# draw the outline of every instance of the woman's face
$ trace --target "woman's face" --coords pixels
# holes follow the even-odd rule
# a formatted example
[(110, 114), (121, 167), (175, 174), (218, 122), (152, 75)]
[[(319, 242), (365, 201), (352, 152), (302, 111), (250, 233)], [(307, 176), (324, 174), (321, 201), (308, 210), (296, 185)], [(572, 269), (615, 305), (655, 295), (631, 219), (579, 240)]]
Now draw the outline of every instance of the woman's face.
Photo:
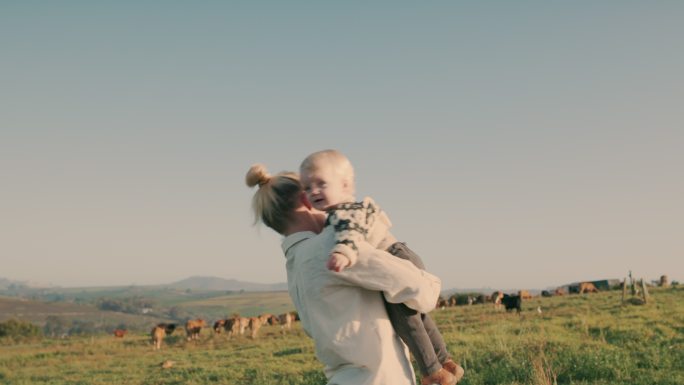
[(303, 173), (300, 176), (306, 195), (311, 204), (317, 209), (324, 211), (333, 206), (341, 203), (353, 201), (352, 193), (348, 181), (331, 166), (316, 167), (313, 171)]

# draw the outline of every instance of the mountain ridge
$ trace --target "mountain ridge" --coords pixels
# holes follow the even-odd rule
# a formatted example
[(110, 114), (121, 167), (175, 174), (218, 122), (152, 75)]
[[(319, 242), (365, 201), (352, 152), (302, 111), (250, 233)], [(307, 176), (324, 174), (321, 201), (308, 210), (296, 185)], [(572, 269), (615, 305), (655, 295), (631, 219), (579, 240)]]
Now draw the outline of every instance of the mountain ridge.
[[(170, 288), (180, 290), (219, 291), (253, 291), (257, 292), (268, 291), (280, 291), (287, 290), (287, 282), (275, 283), (259, 283), (229, 279), (213, 276), (191, 276), (187, 278), (169, 283), (144, 285), (133, 285), (134, 286), (144, 288)], [(0, 290), (42, 289), (69, 289), (80, 288), (87, 289), (91, 287), (80, 287), (60, 286), (52, 284), (45, 284), (28, 281), (21, 281), (0, 277)], [(97, 288), (114, 288), (127, 287), (132, 285), (108, 285), (110, 286), (97, 286)]]
[(177, 289), (203, 290), (212, 291), (278, 291), (287, 290), (287, 282), (269, 284), (241, 281), (234, 279), (228, 279), (212, 276), (192, 276), (169, 284), (155, 285), (157, 286), (170, 287)]

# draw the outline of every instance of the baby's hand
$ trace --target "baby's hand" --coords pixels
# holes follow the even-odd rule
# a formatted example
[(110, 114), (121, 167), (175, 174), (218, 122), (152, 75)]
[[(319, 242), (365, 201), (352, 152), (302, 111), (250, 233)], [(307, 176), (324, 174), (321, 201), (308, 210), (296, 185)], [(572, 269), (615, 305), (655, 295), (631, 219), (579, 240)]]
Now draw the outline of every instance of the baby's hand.
[(331, 253), (330, 257), (327, 263), (327, 268), (332, 271), (339, 272), (351, 264), (350, 259), (342, 254), (338, 253)]

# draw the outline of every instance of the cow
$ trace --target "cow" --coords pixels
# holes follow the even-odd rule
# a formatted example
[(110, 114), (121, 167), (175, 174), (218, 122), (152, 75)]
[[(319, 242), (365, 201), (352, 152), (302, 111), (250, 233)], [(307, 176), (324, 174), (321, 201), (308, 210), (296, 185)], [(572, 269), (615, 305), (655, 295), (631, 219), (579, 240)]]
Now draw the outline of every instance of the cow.
[(266, 324), (274, 326), (280, 324), (278, 316), (271, 314), (269, 314), (267, 318), (266, 316), (264, 323), (263, 321), (262, 324)]
[(278, 321), (276, 316), (272, 314), (267, 313), (259, 316), (260, 322), (261, 320), (261, 325), (273, 325), (278, 323), (273, 321), (275, 320)]
[(491, 300), (494, 304), (494, 306), (495, 310), (499, 310), (503, 309), (502, 305), (502, 301), (504, 294), (502, 291), (496, 291), (490, 296)]
[(543, 297), (552, 297), (553, 295), (554, 294), (547, 290), (542, 290), (541, 295)]
[(230, 337), (239, 333), (239, 317), (231, 317), (233, 318), (223, 319), (217, 320), (214, 324), (213, 329), (216, 334), (220, 334), (225, 331), (229, 337)]
[(115, 329), (113, 332), (114, 337), (119, 338), (123, 338), (127, 331), (126, 329)]
[(441, 296), (439, 296), (436, 305), (436, 307), (441, 309), (444, 310), (448, 304), (447, 300), (445, 299)]
[(185, 325), (186, 332), (188, 341), (193, 340), (199, 339), (200, 332), (202, 328), (206, 326), (206, 322), (202, 319), (197, 319), (193, 320), (188, 320)]
[(229, 337), (235, 335), (237, 335), (240, 331), (240, 317), (232, 317), (234, 318), (227, 319), (224, 325), (224, 329), (227, 333)]
[(292, 320), (295, 321), (300, 321), (300, 319), (299, 315), (297, 311), (291, 311), (290, 314), (291, 314), (293, 318)]
[(581, 282), (579, 285), (579, 294), (588, 293), (596, 293), (599, 291), (598, 290), (594, 284), (590, 282)]
[(521, 311), (521, 307), (522, 299), (520, 295), (514, 295), (504, 294), (502, 298), (502, 302), (507, 312), (511, 310), (516, 309), (519, 315)]
[(554, 294), (554, 295), (558, 296), (562, 296), (566, 294), (564, 289), (559, 287), (560, 288), (555, 289)]
[(160, 350), (162, 342), (165, 336), (172, 334), (176, 327), (176, 324), (172, 324), (160, 323), (154, 327), (151, 331), (152, 342), (155, 350)]
[(262, 324), (261, 318), (259, 317), (250, 317), (249, 319), (249, 323), (248, 325), (250, 329), (250, 335), (252, 339), (255, 339), (260, 328)]
[(249, 323), (250, 319), (246, 317), (237, 317), (238, 327), (239, 333), (240, 335), (244, 335), (245, 330), (249, 327)]
[(292, 323), (295, 317), (290, 313), (283, 313), (278, 316), (278, 320), (281, 326), (282, 330), (289, 330), (291, 329)]
[(225, 325), (227, 321), (228, 320), (222, 319), (214, 322), (213, 329), (216, 334), (221, 334), (225, 329)]
[(518, 293), (518, 294), (522, 300), (531, 299), (533, 298), (531, 294), (526, 290), (520, 290)]

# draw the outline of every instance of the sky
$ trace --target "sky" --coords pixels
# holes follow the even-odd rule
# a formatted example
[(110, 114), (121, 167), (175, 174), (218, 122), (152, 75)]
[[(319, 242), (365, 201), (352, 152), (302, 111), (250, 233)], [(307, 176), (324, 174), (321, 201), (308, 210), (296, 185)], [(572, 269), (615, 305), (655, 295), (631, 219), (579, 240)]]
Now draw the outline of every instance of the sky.
[(113, 2), (71, 1), (2, 1), (0, 9), (0, 277), (69, 287), (163, 284), (198, 275), (263, 283), (286, 282), (280, 236), (262, 225), (254, 226), (250, 207), (253, 191), (243, 181), (250, 164), (263, 162), (271, 172), (297, 169), (302, 159), (311, 152), (334, 147), (347, 155), (356, 168), (357, 197), (372, 196), (393, 221), (393, 234), (422, 256), (428, 270), (442, 279), (444, 288), (546, 288), (578, 281), (626, 277), (684, 279), (684, 22), (684, 3), (676, 1), (430, 1), (329, 2), (325, 1), (121, 1)]

